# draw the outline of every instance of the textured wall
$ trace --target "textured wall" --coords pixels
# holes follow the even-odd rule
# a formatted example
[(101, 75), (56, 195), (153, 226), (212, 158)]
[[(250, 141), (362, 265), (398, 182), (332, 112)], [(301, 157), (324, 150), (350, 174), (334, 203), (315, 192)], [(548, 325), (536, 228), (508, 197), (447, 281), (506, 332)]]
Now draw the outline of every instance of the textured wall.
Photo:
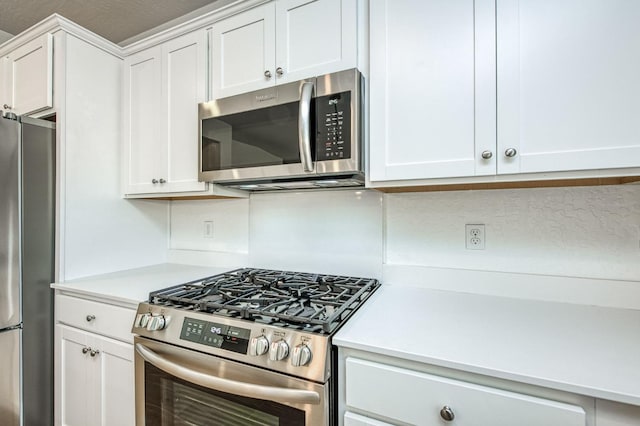
[[(633, 280), (640, 280), (640, 185), (616, 186), (441, 192), (386, 195), (386, 262), (390, 264), (403, 264), (582, 277)], [(465, 224), (485, 223), (486, 250), (465, 250)]]
[[(172, 203), (171, 249), (248, 252), (252, 263), (277, 268), (293, 268), (378, 275), (382, 262), (392, 265), (409, 265), (640, 281), (640, 185), (614, 186), (389, 194), (383, 195), (375, 191), (336, 191), (296, 193), (276, 193), (252, 195), (250, 200), (181, 201)], [(467, 223), (485, 223), (486, 250), (466, 250), (464, 228)], [(214, 240), (202, 238), (202, 221), (208, 218), (214, 221)], [(367, 274), (367, 267), (376, 272)]]

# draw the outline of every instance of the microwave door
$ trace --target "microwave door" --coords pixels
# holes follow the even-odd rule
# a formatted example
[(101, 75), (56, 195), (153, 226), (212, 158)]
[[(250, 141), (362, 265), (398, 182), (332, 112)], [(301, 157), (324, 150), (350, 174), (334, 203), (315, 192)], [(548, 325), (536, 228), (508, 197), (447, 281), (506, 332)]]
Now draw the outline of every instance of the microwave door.
[[(315, 134), (314, 102), (313, 98), (315, 83), (307, 84), (315, 79), (297, 82), (223, 99), (200, 105), (200, 134), (201, 138), (200, 179), (220, 183), (267, 180), (278, 178), (302, 178), (314, 173), (313, 155)], [(301, 125), (301, 117), (305, 125)]]

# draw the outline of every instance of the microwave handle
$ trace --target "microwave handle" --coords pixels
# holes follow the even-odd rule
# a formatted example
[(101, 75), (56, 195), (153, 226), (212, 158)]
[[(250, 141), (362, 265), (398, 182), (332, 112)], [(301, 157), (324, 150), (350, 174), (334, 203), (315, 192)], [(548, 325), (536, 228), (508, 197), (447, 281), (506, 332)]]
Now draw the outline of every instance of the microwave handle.
[(190, 369), (165, 358), (140, 343), (136, 343), (135, 348), (139, 355), (146, 361), (158, 368), (174, 376), (191, 383), (230, 394), (247, 397), (272, 401), (281, 403), (314, 404), (320, 404), (320, 395), (315, 391), (284, 388), (260, 385), (226, 379)]
[(314, 84), (310, 82), (302, 83), (299, 110), (298, 131), (300, 158), (305, 172), (313, 172), (313, 164), (311, 156), (311, 103), (313, 94)]

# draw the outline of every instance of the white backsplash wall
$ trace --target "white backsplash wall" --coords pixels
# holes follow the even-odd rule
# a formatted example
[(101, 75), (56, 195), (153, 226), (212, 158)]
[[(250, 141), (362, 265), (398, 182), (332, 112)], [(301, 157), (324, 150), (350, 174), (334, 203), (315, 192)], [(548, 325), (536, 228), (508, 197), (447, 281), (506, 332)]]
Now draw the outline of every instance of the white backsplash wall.
[(364, 190), (339, 190), (333, 191), (268, 193), (251, 195), (250, 202), (249, 254), (251, 266), (280, 269), (380, 278), (382, 273), (383, 245), (383, 223), (382, 194), (376, 191)]
[[(232, 268), (246, 266), (248, 262), (249, 230), (249, 198), (229, 199), (186, 201), (177, 201), (171, 202), (170, 244), (169, 261), (180, 263), (187, 263), (219, 266)], [(209, 222), (212, 226), (212, 231), (209, 237), (205, 235), (205, 222)]]
[[(392, 264), (509, 272), (618, 280), (640, 281), (640, 185), (620, 185), (616, 186), (469, 191), (391, 194), (385, 195), (386, 225), (386, 264)], [(486, 249), (482, 250), (469, 250), (465, 248), (465, 224), (484, 224)]]

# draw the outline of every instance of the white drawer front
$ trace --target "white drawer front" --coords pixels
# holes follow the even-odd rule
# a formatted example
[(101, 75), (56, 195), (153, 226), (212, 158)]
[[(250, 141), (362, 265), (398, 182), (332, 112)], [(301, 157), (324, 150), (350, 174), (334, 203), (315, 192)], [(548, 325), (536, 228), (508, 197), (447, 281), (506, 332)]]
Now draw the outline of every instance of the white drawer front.
[[(348, 407), (366, 411), (387, 418), (415, 425), (433, 425), (454, 424), (458, 426), (514, 426), (586, 426), (586, 413), (581, 407), (516, 393), (473, 384), (354, 358), (346, 358), (346, 402)], [(439, 412), (446, 406), (450, 407), (455, 417), (452, 422), (445, 422)]]
[(131, 330), (135, 316), (135, 310), (78, 298), (64, 295), (56, 295), (56, 316), (58, 322), (127, 342), (133, 342)]

